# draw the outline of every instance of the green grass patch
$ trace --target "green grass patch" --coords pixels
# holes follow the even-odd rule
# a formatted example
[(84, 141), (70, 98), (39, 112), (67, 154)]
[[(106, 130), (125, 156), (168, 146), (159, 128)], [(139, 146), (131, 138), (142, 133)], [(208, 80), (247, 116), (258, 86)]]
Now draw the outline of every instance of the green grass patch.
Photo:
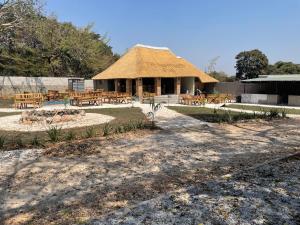
[(231, 123), (243, 120), (260, 119), (269, 119), (285, 117), (276, 111), (270, 111), (263, 114), (251, 113), (236, 112), (227, 110), (216, 109), (201, 107), (195, 107), (175, 106), (169, 106), (168, 108), (176, 111), (180, 113), (203, 121), (215, 123)]
[(14, 102), (13, 98), (8, 98), (10, 99), (0, 99), (0, 108), (12, 108), (14, 104)]
[[(0, 136), (3, 136), (5, 140), (3, 149), (7, 150), (11, 149), (20, 148), (20, 144), (22, 141), (22, 145), (26, 147), (36, 147), (36, 140), (38, 140), (38, 145), (43, 146), (47, 146), (47, 144), (51, 144), (52, 142), (77, 140), (82, 139), (99, 136), (104, 136), (116, 133), (121, 133), (151, 127), (149, 122), (143, 113), (140, 108), (118, 108), (96, 109), (92, 109), (84, 110), (88, 113), (97, 113), (111, 116), (116, 118), (109, 122), (109, 127), (108, 132), (104, 134), (106, 124), (103, 124), (86, 127), (82, 127), (67, 129), (62, 130), (58, 135), (57, 132), (46, 131), (32, 132), (0, 131)], [(3, 116), (15, 115), (21, 113), (0, 113), (0, 117)], [(18, 137), (17, 143), (16, 141), (16, 137)]]
[(279, 111), (280, 112), (284, 111), (287, 114), (300, 114), (300, 109), (293, 109), (281, 107), (265, 107), (252, 105), (234, 104), (228, 104), (223, 107), (235, 109), (249, 110), (253, 111), (262, 112), (273, 110)]

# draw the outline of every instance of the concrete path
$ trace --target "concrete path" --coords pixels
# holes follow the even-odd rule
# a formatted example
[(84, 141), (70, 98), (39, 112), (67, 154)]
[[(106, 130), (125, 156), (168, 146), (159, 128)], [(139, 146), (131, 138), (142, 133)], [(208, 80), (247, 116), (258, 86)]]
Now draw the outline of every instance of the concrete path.
[[(170, 129), (188, 128), (191, 127), (212, 126), (212, 125), (213, 124), (202, 121), (196, 119), (179, 113), (173, 110), (169, 109), (163, 105), (161, 109), (157, 111), (155, 119), (156, 125), (163, 129), (169, 130)], [(151, 106), (148, 104), (142, 104), (136, 103), (136, 106), (140, 107), (142, 110), (144, 114), (146, 114), (151, 111)], [(178, 106), (178, 104), (175, 105)]]

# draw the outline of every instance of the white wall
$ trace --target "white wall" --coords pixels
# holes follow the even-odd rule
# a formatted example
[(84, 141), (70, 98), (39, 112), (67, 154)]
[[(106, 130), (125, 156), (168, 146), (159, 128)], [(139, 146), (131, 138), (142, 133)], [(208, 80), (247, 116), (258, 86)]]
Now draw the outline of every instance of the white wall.
[[(24, 91), (31, 92), (40, 92), (45, 93), (49, 90), (53, 90), (64, 91), (69, 88), (68, 87), (68, 79), (72, 77), (24, 77), (4, 76), (0, 76), (0, 95), (6, 97), (12, 96), (17, 93), (23, 93)], [(93, 89), (93, 82), (90, 80), (85, 80), (85, 84), (89, 88)]]
[(181, 93), (187, 93), (186, 91), (188, 90), (188, 93), (191, 94), (193, 95), (195, 91), (195, 78), (193, 77), (183, 77), (185, 78), (181, 78)]
[(260, 94), (241, 94), (241, 102), (244, 103), (262, 104), (278, 104), (280, 101), (280, 96), (278, 95)]
[(293, 95), (289, 95), (288, 98), (288, 105), (293, 106), (300, 106), (300, 96)]

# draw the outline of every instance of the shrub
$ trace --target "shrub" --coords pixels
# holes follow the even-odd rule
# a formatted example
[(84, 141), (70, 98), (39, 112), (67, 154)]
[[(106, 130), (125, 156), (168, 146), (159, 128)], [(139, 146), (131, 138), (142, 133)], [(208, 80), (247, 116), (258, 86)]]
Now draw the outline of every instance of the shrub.
[(24, 146), (24, 145), (23, 141), (21, 137), (17, 136), (16, 139), (16, 143), (18, 148), (23, 148)]
[(85, 137), (88, 138), (94, 137), (96, 133), (94, 127), (88, 127), (86, 130)]
[(281, 117), (284, 118), (288, 117), (287, 116), (287, 113), (285, 109), (283, 109), (281, 113)]
[(34, 146), (40, 146), (41, 145), (40, 141), (36, 135), (35, 135), (33, 139), (31, 141), (31, 145)]
[[(115, 133), (124, 133), (125, 131), (124, 126), (122, 125), (117, 125), (115, 128)], [(126, 125), (125, 124), (125, 126), (126, 126)]]
[(58, 128), (57, 126), (54, 126), (50, 127), (47, 131), (47, 133), (49, 137), (51, 142), (58, 142), (59, 140), (59, 138), (61, 134), (61, 128)]
[(103, 136), (108, 136), (109, 135), (111, 131), (111, 127), (109, 123), (105, 123), (102, 130), (103, 132)]
[(69, 141), (74, 140), (76, 137), (75, 131), (74, 133), (71, 129), (70, 132), (69, 130), (65, 137), (66, 140)]
[(145, 128), (145, 124), (143, 120), (140, 120), (136, 122), (136, 128), (139, 129), (144, 129)]
[(0, 138), (0, 149), (3, 149), (4, 147), (5, 142), (6, 138), (4, 135), (1, 135)]
[(281, 117), (280, 116), (280, 114), (278, 110), (276, 109), (270, 109), (269, 113), (268, 111), (268, 116), (270, 119), (275, 118)]

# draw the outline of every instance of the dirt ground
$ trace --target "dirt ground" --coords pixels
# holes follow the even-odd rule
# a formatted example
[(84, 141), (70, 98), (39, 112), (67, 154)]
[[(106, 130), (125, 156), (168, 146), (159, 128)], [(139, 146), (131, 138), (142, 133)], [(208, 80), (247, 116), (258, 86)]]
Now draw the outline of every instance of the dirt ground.
[(300, 120), (289, 119), (269, 122), (263, 121), (241, 122), (233, 125), (225, 124), (203, 125), (195, 127), (168, 130), (144, 131), (138, 134), (131, 133), (107, 139), (96, 139), (62, 145), (52, 149), (42, 150), (21, 150), (0, 152), (0, 220), (4, 224), (84, 224), (96, 219), (100, 219), (116, 210), (133, 207), (141, 202), (155, 198), (165, 193), (202, 184), (204, 182), (215, 181), (234, 173), (244, 171), (256, 165), (292, 154), (300, 151)]

